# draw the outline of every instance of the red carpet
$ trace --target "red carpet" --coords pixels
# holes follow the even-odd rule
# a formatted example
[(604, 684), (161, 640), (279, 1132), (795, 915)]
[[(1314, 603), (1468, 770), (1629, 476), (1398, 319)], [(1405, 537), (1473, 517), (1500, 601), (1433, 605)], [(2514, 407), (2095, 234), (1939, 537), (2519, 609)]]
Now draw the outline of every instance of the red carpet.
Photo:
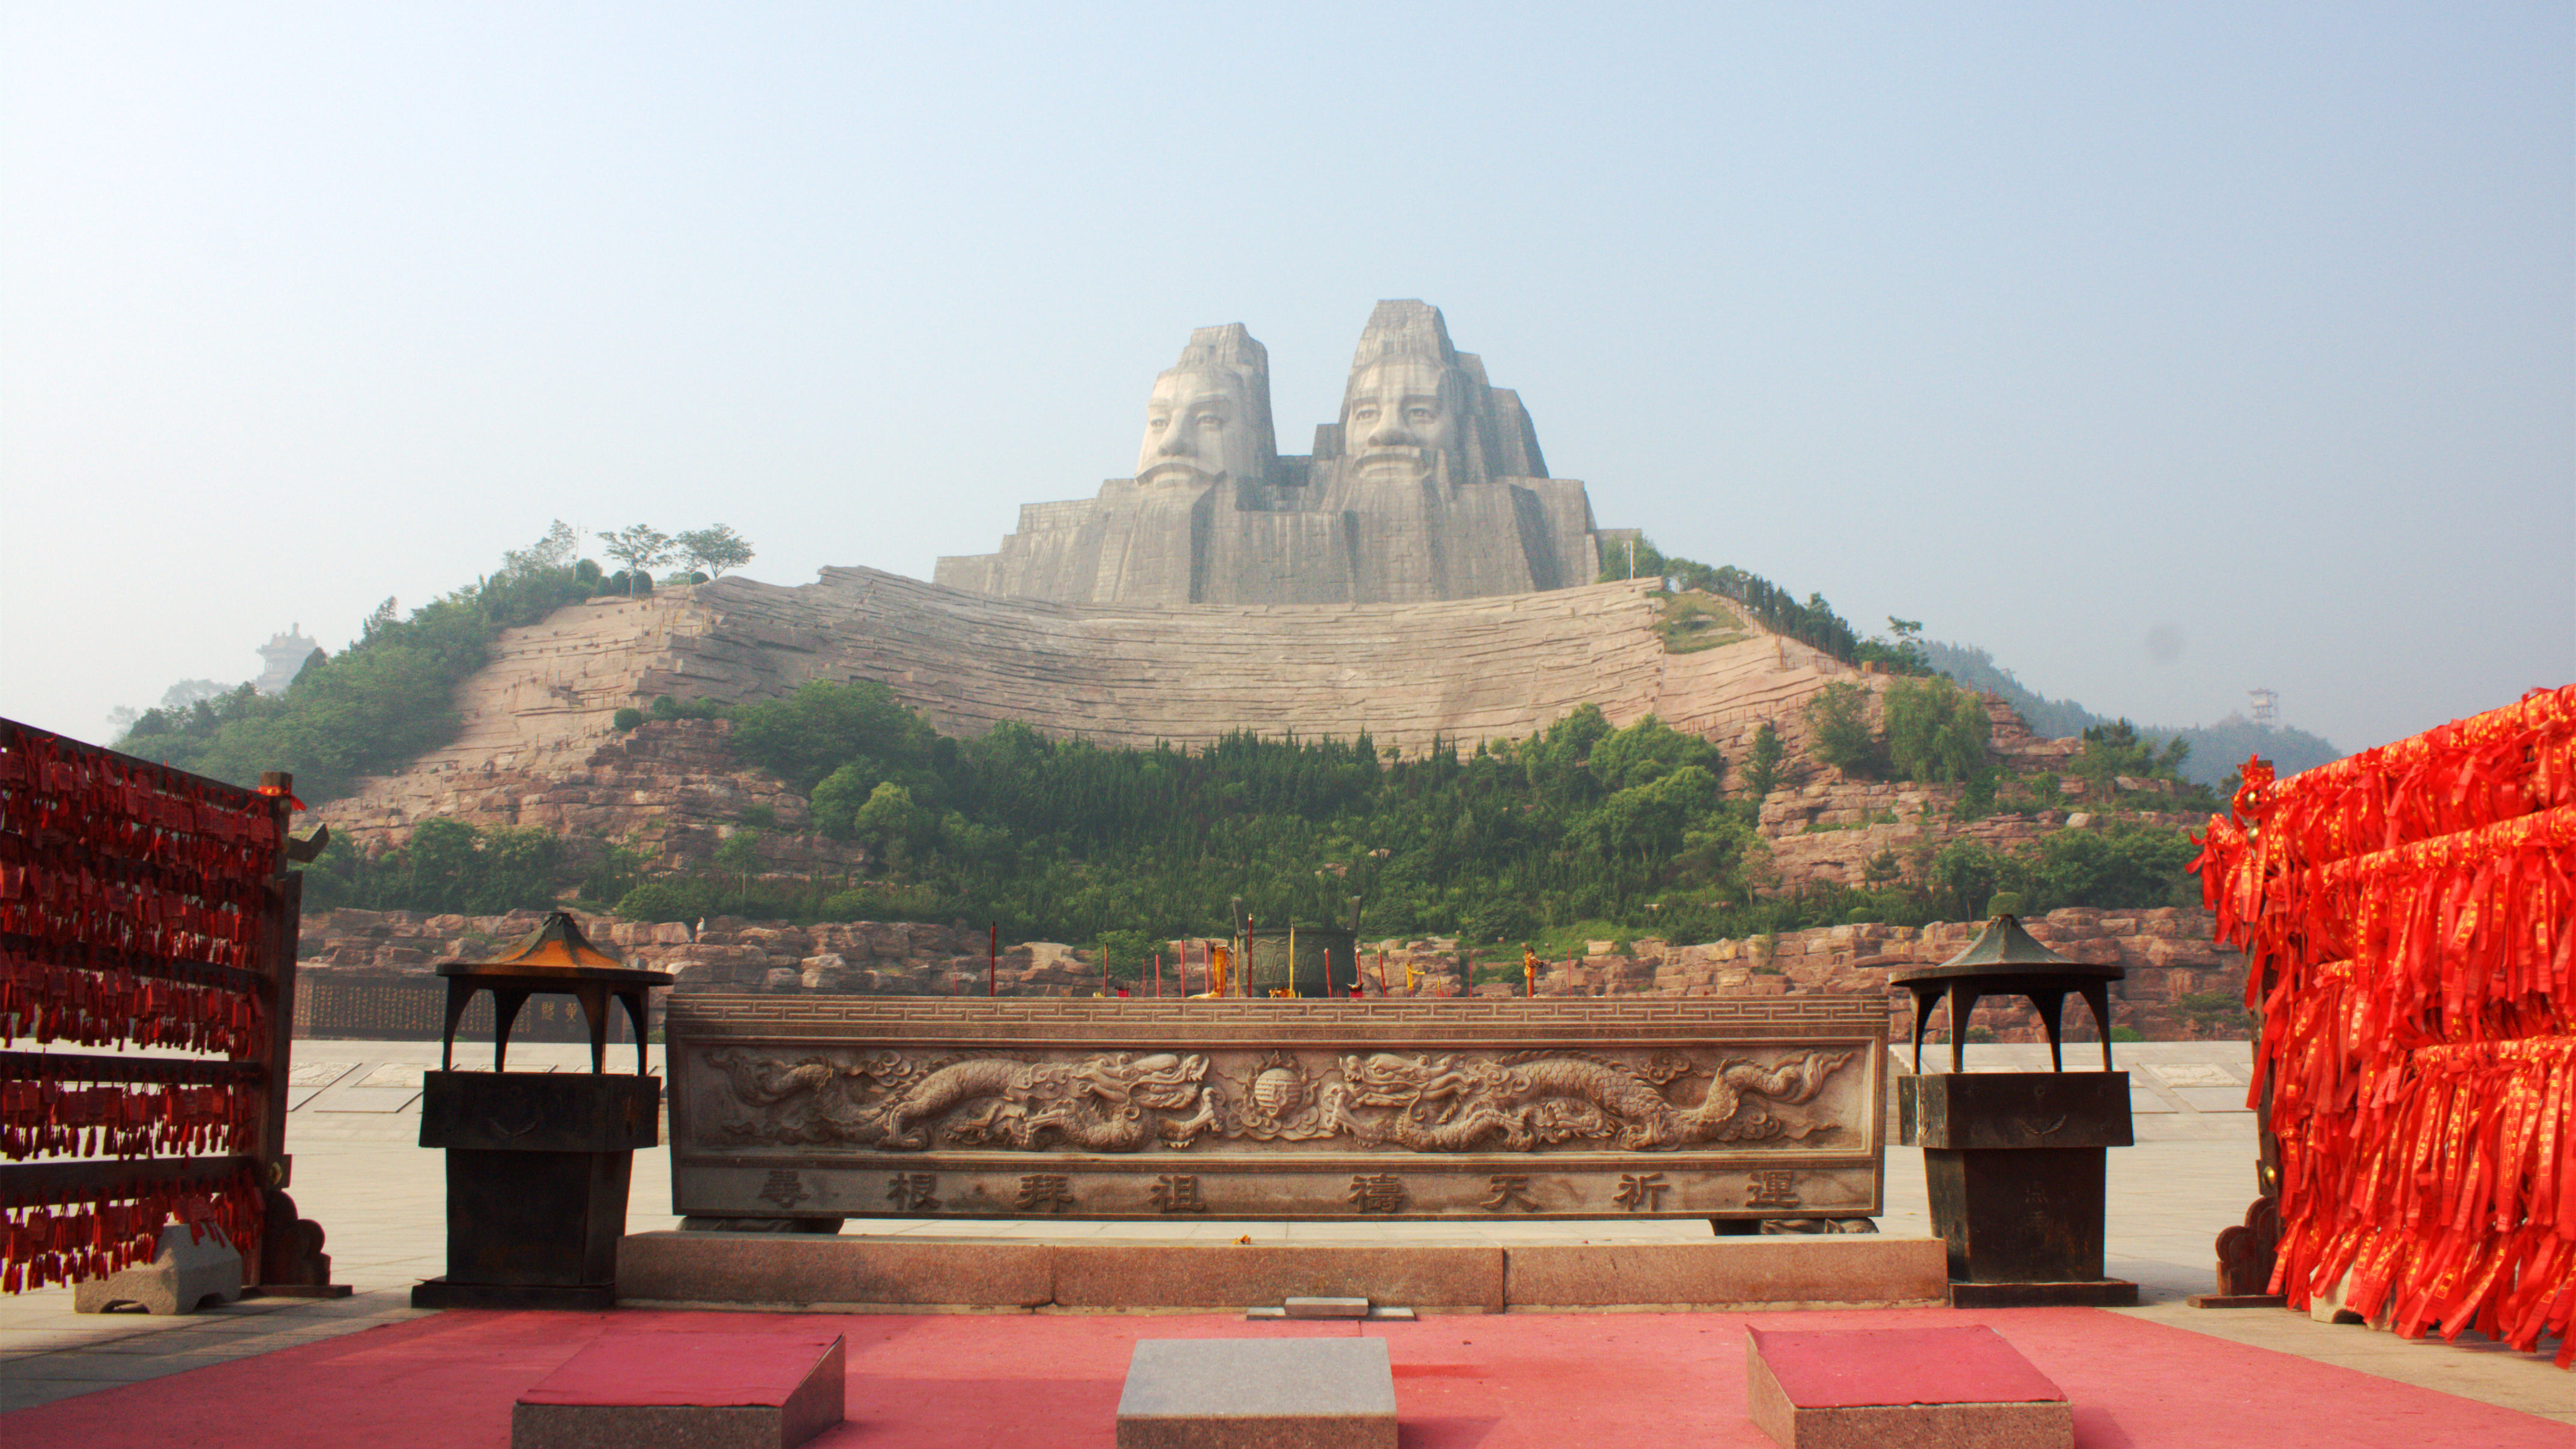
[(658, 1335), (715, 1331), (847, 1334), (849, 1422), (811, 1442), (818, 1446), (1107, 1447), (1131, 1343), (1140, 1338), (1306, 1336), (1365, 1332), (1389, 1340), (1406, 1449), (1572, 1449), (1593, 1445), (1770, 1446), (1745, 1417), (1744, 1325), (1798, 1330), (1988, 1324), (2066, 1392), (2074, 1406), (2078, 1445), (2272, 1449), (2304, 1445), (2569, 1449), (2568, 1426), (2342, 1369), (2089, 1309), (1917, 1310), (1837, 1313), (1450, 1316), (1409, 1324), (1250, 1324), (1231, 1316), (822, 1316), (627, 1311), (605, 1315), (457, 1311), (0, 1416), (0, 1440), (13, 1448), (158, 1449), (181, 1445), (302, 1449), (506, 1446), (512, 1399), (604, 1334), (630, 1341), (639, 1375), (652, 1376)]

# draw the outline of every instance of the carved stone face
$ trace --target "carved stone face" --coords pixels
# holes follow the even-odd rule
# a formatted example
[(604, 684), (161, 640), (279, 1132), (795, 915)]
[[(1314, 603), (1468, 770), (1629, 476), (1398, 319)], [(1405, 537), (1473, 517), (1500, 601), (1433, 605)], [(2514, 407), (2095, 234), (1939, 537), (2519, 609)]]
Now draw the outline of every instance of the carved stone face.
[(1221, 366), (1202, 370), (1171, 370), (1158, 377), (1151, 398), (1136, 473), (1139, 483), (1161, 487), (1203, 487), (1219, 479), (1257, 477), (1259, 443), (1248, 379), (1237, 369)]
[(1428, 359), (1397, 356), (1376, 363), (1352, 376), (1344, 410), (1344, 452), (1353, 475), (1365, 477), (1419, 477), (1433, 472), (1441, 455), (1456, 455), (1458, 426), (1452, 388), (1447, 387), (1447, 369)]

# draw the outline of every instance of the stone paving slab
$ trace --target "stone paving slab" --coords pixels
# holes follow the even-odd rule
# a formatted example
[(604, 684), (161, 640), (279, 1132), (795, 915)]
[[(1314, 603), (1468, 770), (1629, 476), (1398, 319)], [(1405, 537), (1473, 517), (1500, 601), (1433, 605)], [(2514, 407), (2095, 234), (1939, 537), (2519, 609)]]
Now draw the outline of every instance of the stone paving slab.
[(1396, 1449), (1398, 1409), (1386, 1339), (1364, 1338), (1149, 1339), (1136, 1342), (1116, 1411), (1117, 1449)]

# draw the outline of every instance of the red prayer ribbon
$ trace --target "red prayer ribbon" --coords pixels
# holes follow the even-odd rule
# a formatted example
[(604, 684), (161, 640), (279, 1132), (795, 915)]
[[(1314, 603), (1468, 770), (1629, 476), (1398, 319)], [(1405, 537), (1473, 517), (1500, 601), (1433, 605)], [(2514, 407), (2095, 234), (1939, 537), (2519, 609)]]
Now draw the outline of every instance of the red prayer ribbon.
[(2195, 866), (2223, 938), (2249, 956), (2248, 1005), (2262, 1014), (2258, 1082), (2270, 1085), (2269, 1128), (2280, 1141), (2282, 1236), (2273, 1285), (2296, 1308), (2340, 1286), (2346, 1306), (2405, 1335), (2477, 1329), (2526, 1351), (2557, 1334), (2562, 1368), (2576, 1356), (2576, 943), (2576, 686), (2567, 686), (2282, 780), (2249, 760), (2229, 818), (2211, 818)]

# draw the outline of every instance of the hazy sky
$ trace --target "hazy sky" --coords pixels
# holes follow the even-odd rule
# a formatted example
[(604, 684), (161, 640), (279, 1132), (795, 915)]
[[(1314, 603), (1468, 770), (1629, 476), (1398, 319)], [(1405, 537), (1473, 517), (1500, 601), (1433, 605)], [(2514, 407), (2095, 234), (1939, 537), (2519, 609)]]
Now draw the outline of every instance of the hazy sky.
[(1282, 448), (1333, 418), (1355, 336), (1376, 299), (1422, 297), (1529, 407), (1552, 470), (1587, 481), (1598, 521), (1828, 599), (1865, 629), (1895, 613), (1992, 652), (2033, 688), (2158, 723), (2212, 722), (2272, 685), (2287, 721), (2359, 749), (2576, 677), (2576, 29), (2569, 5), (1469, 6), (105, 5), (0, 8), (0, 713), (89, 739), (181, 677), (249, 678), (267, 636), (296, 622), (336, 651), (387, 594), (407, 609), (486, 570), (559, 517), (581, 526), (734, 524), (760, 548), (750, 576), (789, 585), (849, 563), (927, 578), (936, 555), (991, 551), (1023, 502), (1081, 497), (1132, 468), (1147, 390), (1195, 326), (1242, 320), (1269, 347)]

